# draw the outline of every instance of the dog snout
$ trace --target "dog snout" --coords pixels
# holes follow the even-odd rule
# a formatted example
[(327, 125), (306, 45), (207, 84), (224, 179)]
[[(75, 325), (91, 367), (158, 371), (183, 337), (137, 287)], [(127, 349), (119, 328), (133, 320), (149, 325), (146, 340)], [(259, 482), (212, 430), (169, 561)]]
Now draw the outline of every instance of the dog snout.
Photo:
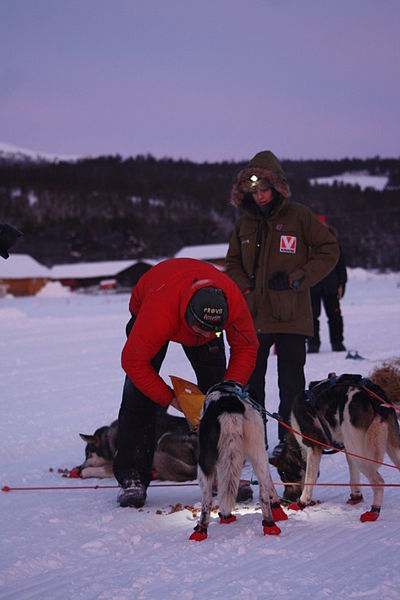
[(93, 455), (88, 456), (84, 462), (80, 467), (81, 471), (82, 470), (89, 467), (100, 467), (105, 465), (107, 461), (103, 458), (99, 456), (96, 454), (91, 454)]
[(300, 486), (290, 485), (285, 485), (283, 497), (286, 499), (292, 501), (290, 502), (297, 501), (300, 497), (302, 492), (302, 488)]

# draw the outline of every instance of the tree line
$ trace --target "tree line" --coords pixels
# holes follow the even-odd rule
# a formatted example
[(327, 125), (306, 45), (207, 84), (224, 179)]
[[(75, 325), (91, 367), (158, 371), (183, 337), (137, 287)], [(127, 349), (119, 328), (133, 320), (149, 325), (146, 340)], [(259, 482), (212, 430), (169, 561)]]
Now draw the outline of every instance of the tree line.
[[(230, 203), (230, 193), (237, 173), (246, 164), (230, 162), (205, 163), (140, 156), (124, 160), (117, 155), (73, 162), (24, 162), (0, 161), (0, 221), (7, 222), (24, 231), (24, 238), (15, 246), (15, 251), (30, 254), (45, 265), (72, 262), (172, 256), (184, 245), (227, 242), (239, 213)], [(309, 206), (318, 213), (324, 214), (328, 222), (338, 230), (340, 242), (349, 266), (400, 270), (400, 256), (396, 246), (400, 219), (400, 159), (382, 159), (377, 157), (369, 159), (281, 161), (292, 190), (293, 199)], [(384, 191), (347, 185), (311, 185), (309, 179), (336, 175), (351, 171), (388, 176), (388, 184)]]

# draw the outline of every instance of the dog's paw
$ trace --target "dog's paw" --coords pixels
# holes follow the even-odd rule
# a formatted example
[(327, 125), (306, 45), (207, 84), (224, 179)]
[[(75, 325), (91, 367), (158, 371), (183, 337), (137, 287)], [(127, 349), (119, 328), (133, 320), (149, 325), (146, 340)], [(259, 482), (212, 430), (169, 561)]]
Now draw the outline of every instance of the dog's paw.
[(360, 521), (363, 522), (373, 522), (377, 520), (379, 516), (380, 512), (380, 507), (374, 506), (375, 505), (371, 506), (371, 510), (364, 513), (360, 516)]
[(263, 531), (264, 535), (279, 535), (281, 532), (280, 528), (272, 521), (272, 522), (263, 521)]
[(274, 502), (276, 503), (271, 504), (272, 516), (274, 521), (281, 521), (289, 519), (287, 515), (284, 511), (281, 506), (279, 502)]

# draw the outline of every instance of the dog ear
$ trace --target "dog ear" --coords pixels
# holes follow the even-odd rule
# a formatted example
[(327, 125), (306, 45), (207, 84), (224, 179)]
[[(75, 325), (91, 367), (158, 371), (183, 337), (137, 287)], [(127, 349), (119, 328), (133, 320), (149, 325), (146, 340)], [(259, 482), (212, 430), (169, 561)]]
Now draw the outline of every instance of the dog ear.
[(94, 435), (92, 435), (84, 434), (81, 433), (79, 434), (82, 440), (87, 443), (91, 443), (96, 444), (97, 442), (97, 437)]

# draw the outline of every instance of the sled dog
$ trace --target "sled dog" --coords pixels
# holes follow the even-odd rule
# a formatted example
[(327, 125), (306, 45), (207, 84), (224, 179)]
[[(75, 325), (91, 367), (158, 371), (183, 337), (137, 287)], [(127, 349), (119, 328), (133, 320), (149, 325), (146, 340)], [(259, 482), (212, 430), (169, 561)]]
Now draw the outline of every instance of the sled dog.
[[(311, 383), (309, 390), (296, 398), (293, 404), (290, 422), (293, 429), (314, 440), (372, 460), (382, 462), (386, 452), (396, 466), (400, 468), (400, 437), (399, 426), (394, 409), (385, 405), (386, 400), (385, 391), (370, 380), (355, 374), (344, 374), (338, 377), (331, 373), (328, 379)], [(313, 486), (317, 479), (323, 446), (288, 431), (281, 456), (270, 458), (270, 463), (277, 467), (282, 482), (296, 482), (285, 487), (285, 495), (290, 501), (299, 498), (297, 503), (290, 504), (290, 508), (301, 510), (311, 503)], [(350, 475), (350, 497), (347, 502), (351, 504), (357, 504), (363, 500), (360, 485), (360, 473), (363, 473), (371, 484), (383, 484), (384, 480), (378, 471), (380, 464), (346, 454)], [(360, 516), (361, 521), (375, 521), (379, 515), (383, 498), (383, 487), (373, 487), (373, 503), (370, 510)]]
[[(157, 414), (156, 427), (156, 446), (153, 461), (153, 479), (173, 481), (178, 482), (197, 479), (197, 434), (191, 431), (185, 418), (170, 415), (161, 409)], [(114, 421), (108, 426), (98, 428), (93, 435), (80, 434), (81, 439), (86, 442), (85, 455), (85, 460), (77, 469), (81, 478), (106, 478), (113, 477), (113, 458), (115, 453), (118, 429), (118, 421)]]
[(238, 490), (244, 460), (246, 456), (251, 462), (259, 482), (260, 498), (263, 520), (264, 534), (279, 534), (280, 530), (273, 521), (288, 518), (281, 508), (270, 474), (265, 444), (264, 426), (260, 414), (243, 394), (240, 386), (232, 382), (225, 382), (210, 389), (205, 400), (200, 421), (198, 438), (199, 446), (199, 460), (198, 477), (202, 494), (201, 516), (198, 524), (190, 537), (191, 540), (200, 541), (206, 539), (212, 504), (212, 486), (215, 476), (218, 483), (219, 512), (220, 522), (228, 524), (237, 518), (231, 514)]

